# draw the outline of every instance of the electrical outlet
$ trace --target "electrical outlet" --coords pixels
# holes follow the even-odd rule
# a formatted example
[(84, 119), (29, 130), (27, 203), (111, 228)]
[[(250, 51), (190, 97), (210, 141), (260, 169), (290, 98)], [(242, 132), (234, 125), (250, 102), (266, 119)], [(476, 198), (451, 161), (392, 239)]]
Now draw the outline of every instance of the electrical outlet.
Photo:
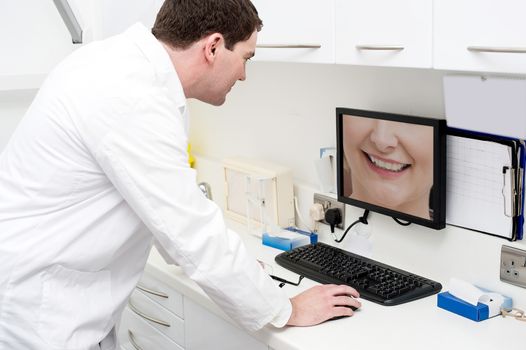
[(525, 288), (526, 288), (526, 251), (516, 248), (508, 246), (503, 245), (501, 249), (501, 253), (500, 276), (501, 281), (505, 282)]
[[(320, 194), (314, 192), (314, 196), (313, 203), (319, 203), (323, 206), (324, 212), (331, 208), (336, 208), (340, 210), (342, 220), (343, 221), (339, 224), (335, 226), (340, 229), (345, 229), (345, 204), (340, 202), (336, 199)], [(330, 225), (324, 220), (319, 221), (327, 225)]]

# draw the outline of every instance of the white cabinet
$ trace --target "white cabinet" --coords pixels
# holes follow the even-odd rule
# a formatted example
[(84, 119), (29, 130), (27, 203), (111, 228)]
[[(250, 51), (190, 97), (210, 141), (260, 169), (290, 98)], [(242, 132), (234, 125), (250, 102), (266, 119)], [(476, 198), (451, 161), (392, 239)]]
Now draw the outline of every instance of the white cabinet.
[(526, 73), (526, 2), (522, 0), (436, 0), (434, 4), (434, 67), (440, 69), (513, 73)]
[[(256, 60), (273, 61), (345, 64), (511, 73), (526, 74), (526, 2), (522, 0), (334, 0), (253, 0), (264, 23), (263, 30), (259, 33)], [(56, 64), (81, 45), (72, 43), (72, 37), (52, 0), (1, 1), (0, 10), (0, 90), (38, 88), (45, 77)], [(83, 43), (120, 33), (135, 22), (141, 22), (151, 28), (163, 0), (67, 0), (83, 30)]]
[(137, 290), (135, 290), (129, 300), (128, 307), (131, 311), (144, 320), (150, 325), (179, 345), (184, 346), (185, 342), (184, 335), (184, 323), (183, 319), (174, 314), (169, 310), (165, 308), (153, 301), (143, 293)]
[(127, 307), (123, 313), (118, 333), (119, 343), (121, 347), (127, 350), (183, 350), (183, 348), (171, 340), (149, 324), (148, 324), (146, 320), (133, 312)]
[(252, 0), (263, 22), (263, 29), (258, 35), (258, 45), (255, 59), (262, 61), (279, 61), (325, 63), (334, 63), (333, 15), (334, 17), (333, 0)]
[(225, 321), (189, 299), (185, 297), (186, 350), (205, 350), (209, 349), (220, 350), (268, 350), (268, 346), (252, 337), (242, 330)]
[(335, 63), (364, 65), (406, 67), (431, 68), (432, 64), (432, 0), (336, 0), (335, 9)]
[(145, 350), (184, 349), (185, 339), (183, 301), (183, 296), (162, 282), (145, 273), (129, 300), (128, 304), (122, 317), (118, 332), (119, 344), (131, 349), (140, 348)]
[(209, 311), (150, 274), (145, 272), (135, 291), (131, 295), (129, 302), (123, 313), (118, 329), (118, 338), (120, 346), (127, 350), (178, 350), (205, 350), (209, 349), (222, 350), (248, 349), (255, 350), (268, 350), (267, 345), (260, 342), (241, 329)]
[(152, 300), (182, 319), (184, 318), (183, 300), (183, 296), (172, 289), (162, 282), (146, 273), (141, 278), (140, 282), (138, 283), (137, 288)]

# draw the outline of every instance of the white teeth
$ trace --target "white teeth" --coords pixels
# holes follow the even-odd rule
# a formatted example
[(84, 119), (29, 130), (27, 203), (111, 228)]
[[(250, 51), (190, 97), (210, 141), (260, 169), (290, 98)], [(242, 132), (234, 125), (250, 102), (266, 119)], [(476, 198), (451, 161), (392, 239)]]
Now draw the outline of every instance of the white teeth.
[(368, 155), (372, 163), (376, 166), (382, 169), (389, 170), (387, 171), (399, 172), (403, 170), (409, 166), (409, 164), (397, 163), (386, 162), (376, 158), (370, 155)]

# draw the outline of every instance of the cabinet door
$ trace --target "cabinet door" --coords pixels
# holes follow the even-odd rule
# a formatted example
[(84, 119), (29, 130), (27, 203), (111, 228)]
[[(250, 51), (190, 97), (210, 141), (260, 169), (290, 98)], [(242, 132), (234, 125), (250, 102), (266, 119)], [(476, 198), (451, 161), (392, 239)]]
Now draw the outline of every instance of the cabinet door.
[[(39, 87), (44, 78), (55, 65), (80, 45), (72, 43), (72, 37), (52, 0), (18, 0), (16, 1), (2, 1), (0, 7), (0, 90), (31, 88)], [(86, 9), (88, 5), (70, 0), (70, 4), (83, 28), (87, 30), (85, 26), (90, 22), (86, 12), (79, 13), (78, 9)]]
[(255, 59), (262, 61), (314, 62), (315, 63), (334, 63), (333, 46), (333, 0), (252, 0), (263, 22), (263, 29), (258, 35), (258, 44)]
[(244, 331), (234, 326), (228, 322), (217, 316), (185, 297), (184, 301), (185, 311), (185, 326), (186, 350), (193, 350), (212, 349), (217, 350), (268, 350), (268, 346), (260, 342)]
[(335, 9), (335, 63), (382, 66), (429, 68), (432, 66), (432, 0), (336, 0)]
[(434, 67), (440, 69), (516, 73), (526, 73), (526, 2), (522, 0), (440, 0), (434, 2)]

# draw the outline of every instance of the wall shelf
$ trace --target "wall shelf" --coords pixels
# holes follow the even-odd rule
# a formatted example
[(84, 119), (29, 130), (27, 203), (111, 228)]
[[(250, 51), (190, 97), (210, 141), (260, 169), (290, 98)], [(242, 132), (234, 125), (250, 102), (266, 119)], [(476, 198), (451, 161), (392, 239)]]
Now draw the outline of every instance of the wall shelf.
[(0, 91), (24, 90), (28, 90), (39, 89), (47, 75), (48, 74), (25, 74), (21, 75), (0, 75)]

